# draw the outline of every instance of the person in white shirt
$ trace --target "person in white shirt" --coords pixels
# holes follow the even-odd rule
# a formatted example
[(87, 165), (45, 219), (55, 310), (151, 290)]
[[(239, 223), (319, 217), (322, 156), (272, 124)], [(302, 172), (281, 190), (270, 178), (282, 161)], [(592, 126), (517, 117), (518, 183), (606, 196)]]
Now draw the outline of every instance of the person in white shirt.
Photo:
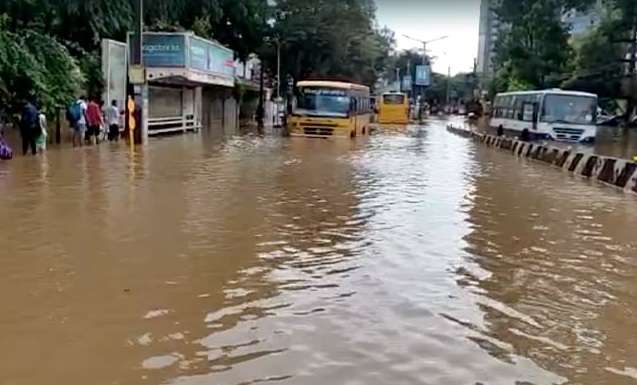
[(46, 116), (41, 110), (38, 117), (40, 130), (40, 134), (36, 140), (36, 147), (39, 152), (43, 152), (46, 150), (47, 144), (48, 133), (47, 126), (47, 121)]
[(108, 126), (108, 141), (118, 141), (119, 137), (120, 112), (116, 100), (112, 100), (111, 106), (108, 107), (105, 111), (106, 122)]

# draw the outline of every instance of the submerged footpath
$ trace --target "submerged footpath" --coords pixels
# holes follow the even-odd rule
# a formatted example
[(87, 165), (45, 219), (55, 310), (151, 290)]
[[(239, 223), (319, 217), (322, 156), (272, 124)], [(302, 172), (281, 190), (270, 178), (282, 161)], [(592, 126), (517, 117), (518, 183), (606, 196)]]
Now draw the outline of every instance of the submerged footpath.
[(595, 180), (633, 194), (637, 194), (637, 163), (632, 160), (601, 155), (543, 143), (522, 141), (515, 138), (491, 135), (487, 133), (475, 131), (448, 125), (447, 130), (453, 133), (469, 138), (486, 146), (503, 150), (509, 152), (513, 155), (522, 158), (527, 158), (566, 170), (571, 173), (588, 179)]

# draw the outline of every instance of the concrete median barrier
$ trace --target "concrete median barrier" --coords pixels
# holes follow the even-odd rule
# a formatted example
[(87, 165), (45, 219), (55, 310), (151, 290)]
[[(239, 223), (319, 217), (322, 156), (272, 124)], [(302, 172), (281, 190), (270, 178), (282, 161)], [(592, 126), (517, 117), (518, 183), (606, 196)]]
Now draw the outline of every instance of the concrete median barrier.
[(580, 152), (567, 148), (538, 143), (526, 142), (511, 137), (500, 137), (456, 127), (449, 125), (446, 130), (461, 136), (470, 138), (489, 147), (498, 148), (509, 152), (515, 156), (523, 158), (528, 158), (563, 169), (571, 173), (589, 179), (596, 180), (607, 185), (621, 189), (625, 191), (637, 194), (637, 162), (631, 160)]

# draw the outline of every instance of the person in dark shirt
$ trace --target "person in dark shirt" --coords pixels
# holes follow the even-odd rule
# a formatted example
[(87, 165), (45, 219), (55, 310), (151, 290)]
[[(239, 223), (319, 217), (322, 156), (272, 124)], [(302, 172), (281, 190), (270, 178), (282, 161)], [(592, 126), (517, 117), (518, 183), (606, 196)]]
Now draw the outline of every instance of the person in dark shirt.
[(24, 106), (22, 112), (20, 124), (20, 131), (22, 139), (23, 156), (27, 154), (29, 147), (33, 155), (37, 155), (36, 140), (40, 134), (39, 121), (39, 113), (36, 107), (31, 101), (27, 101)]

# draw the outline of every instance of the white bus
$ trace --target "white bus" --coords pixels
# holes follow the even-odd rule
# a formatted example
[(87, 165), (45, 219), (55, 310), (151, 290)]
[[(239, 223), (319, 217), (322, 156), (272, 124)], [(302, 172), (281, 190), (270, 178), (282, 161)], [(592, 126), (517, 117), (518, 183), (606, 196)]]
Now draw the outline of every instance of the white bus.
[(530, 138), (553, 139), (551, 140), (578, 142), (594, 142), (596, 134), (597, 95), (589, 93), (553, 89), (549, 90), (500, 93), (496, 95), (492, 109), (490, 127), (520, 133), (526, 129)]

